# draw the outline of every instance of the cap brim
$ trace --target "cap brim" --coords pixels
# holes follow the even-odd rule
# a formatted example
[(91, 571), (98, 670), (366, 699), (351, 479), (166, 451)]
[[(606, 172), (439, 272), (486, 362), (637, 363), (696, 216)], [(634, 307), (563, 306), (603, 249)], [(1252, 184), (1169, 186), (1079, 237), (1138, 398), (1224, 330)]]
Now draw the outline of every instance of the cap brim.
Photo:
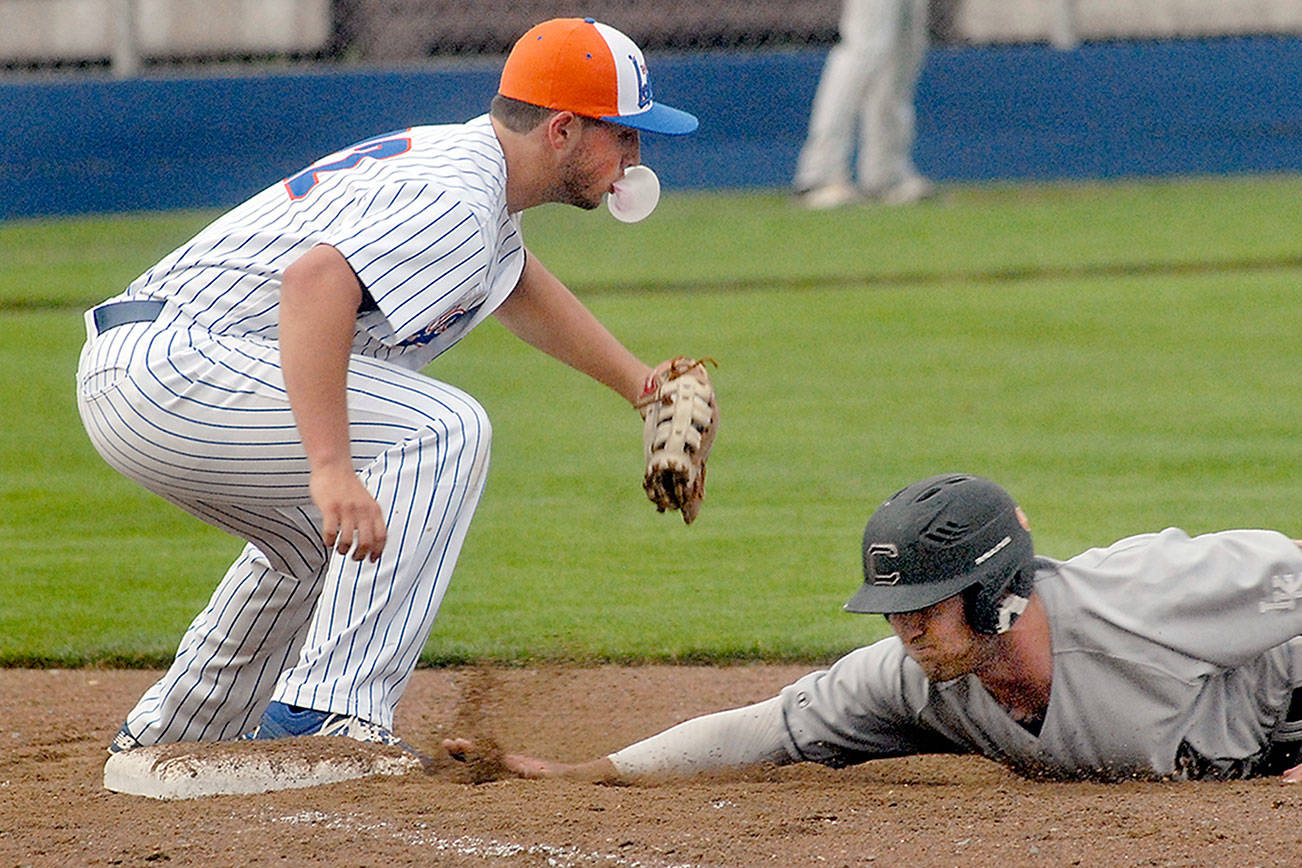
[(870, 614), (893, 614), (920, 610), (940, 602), (961, 592), (979, 580), (970, 575), (961, 575), (945, 581), (932, 583), (886, 585), (864, 583), (859, 590), (842, 608), (848, 612)]
[(654, 103), (646, 110), (632, 115), (607, 115), (600, 119), (648, 132), (670, 135), (682, 135), (694, 132), (699, 126), (699, 120), (692, 114), (660, 103)]

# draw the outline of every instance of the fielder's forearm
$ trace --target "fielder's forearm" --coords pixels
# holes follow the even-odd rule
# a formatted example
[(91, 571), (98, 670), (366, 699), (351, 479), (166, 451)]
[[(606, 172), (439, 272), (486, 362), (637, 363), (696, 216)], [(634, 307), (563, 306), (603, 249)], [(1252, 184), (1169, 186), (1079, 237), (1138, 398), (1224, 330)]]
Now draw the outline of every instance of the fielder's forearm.
[(650, 369), (610, 333), (582, 303), (530, 252), (517, 286), (495, 312), (495, 317), (515, 335), (531, 345), (609, 387), (633, 403), (640, 395)]
[(621, 778), (663, 775), (684, 776), (721, 769), (737, 769), (764, 764), (784, 765), (794, 761), (785, 747), (780, 696), (759, 703), (692, 719), (607, 756)]

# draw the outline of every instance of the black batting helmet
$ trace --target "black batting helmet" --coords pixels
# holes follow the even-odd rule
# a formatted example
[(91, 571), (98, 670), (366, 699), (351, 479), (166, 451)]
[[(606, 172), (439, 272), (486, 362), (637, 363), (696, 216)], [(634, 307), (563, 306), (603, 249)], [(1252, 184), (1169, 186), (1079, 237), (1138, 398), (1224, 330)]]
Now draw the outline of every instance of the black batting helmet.
[(1016, 503), (1004, 489), (988, 479), (968, 474), (945, 474), (915, 482), (890, 497), (868, 518), (863, 537), (864, 585), (843, 607), (849, 612), (892, 614), (919, 610), (964, 592), (969, 625), (979, 633), (995, 634), (1006, 630), (1025, 605), (1033, 578), (1031, 537)]

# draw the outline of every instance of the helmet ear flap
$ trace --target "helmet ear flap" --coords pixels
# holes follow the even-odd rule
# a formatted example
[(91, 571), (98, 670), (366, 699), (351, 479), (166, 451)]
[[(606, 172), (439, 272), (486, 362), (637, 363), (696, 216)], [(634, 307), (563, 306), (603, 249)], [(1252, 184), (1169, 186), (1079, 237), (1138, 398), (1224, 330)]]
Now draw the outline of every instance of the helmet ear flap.
[(962, 592), (966, 620), (970, 628), (977, 633), (986, 634), (993, 634), (992, 630), (988, 629), (989, 623), (989, 607), (982, 598), (985, 594), (982, 585), (971, 585)]
[(1020, 614), (1026, 609), (1033, 583), (1034, 569), (1027, 567), (1016, 571), (1007, 582), (991, 582), (969, 586), (963, 593), (965, 614), (968, 624), (975, 632), (986, 635), (996, 635), (1007, 631)]

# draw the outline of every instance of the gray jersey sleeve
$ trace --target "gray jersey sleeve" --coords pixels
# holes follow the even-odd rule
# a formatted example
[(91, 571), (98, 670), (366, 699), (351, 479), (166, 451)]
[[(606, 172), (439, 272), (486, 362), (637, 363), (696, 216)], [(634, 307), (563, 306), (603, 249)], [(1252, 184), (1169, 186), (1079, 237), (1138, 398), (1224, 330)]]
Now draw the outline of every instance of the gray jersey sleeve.
[(781, 692), (786, 747), (793, 758), (839, 767), (877, 758), (927, 752), (962, 752), (967, 749), (924, 724), (921, 714), (927, 703), (928, 685), (924, 674), (907, 657), (899, 640), (893, 636), (844, 656), (829, 669), (808, 674)]
[(927, 752), (963, 750), (920, 722), (916, 710), (925, 704), (926, 678), (905, 656), (898, 640), (891, 638), (852, 652), (828, 669), (806, 675), (771, 699), (745, 707), (694, 718), (608, 756), (619, 772), (627, 777), (655, 774), (682, 775), (727, 768), (738, 768), (766, 763), (779, 765), (812, 760), (831, 766), (849, 765), (873, 758)]

